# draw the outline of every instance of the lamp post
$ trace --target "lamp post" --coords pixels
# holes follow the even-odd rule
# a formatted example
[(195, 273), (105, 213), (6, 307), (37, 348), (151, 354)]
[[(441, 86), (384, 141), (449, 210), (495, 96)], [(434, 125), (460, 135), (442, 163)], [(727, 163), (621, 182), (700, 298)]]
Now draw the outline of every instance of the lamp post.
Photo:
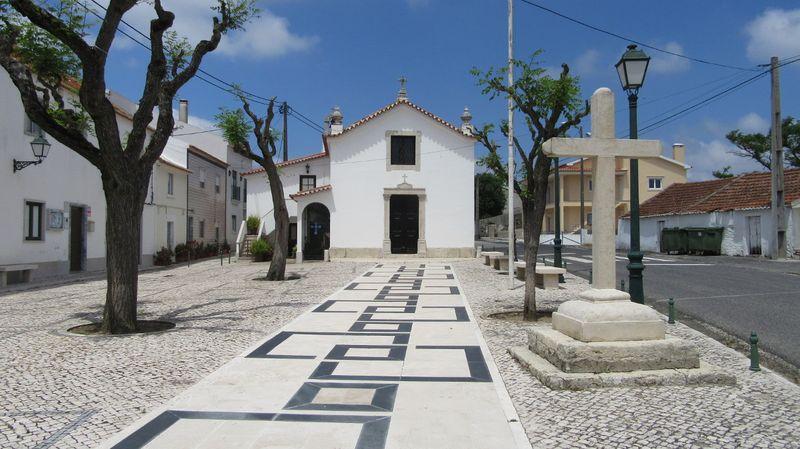
[(49, 150), (51, 145), (46, 139), (40, 129), (38, 136), (30, 143), (32, 151), (36, 160), (20, 161), (13, 159), (13, 172), (15, 173), (30, 165), (37, 165), (43, 162), (49, 153)]
[[(560, 161), (558, 157), (554, 157), (553, 160), (555, 165), (554, 176), (554, 220), (555, 230), (553, 243), (554, 247), (554, 266), (561, 268), (562, 266), (562, 250), (561, 225), (561, 213), (560, 209), (561, 205), (560, 190)], [(563, 282), (563, 277), (559, 275), (559, 282)]]
[[(629, 291), (632, 302), (644, 304), (643, 269), (644, 271), (643, 256), (640, 246), (639, 188), (638, 175), (638, 160), (633, 157), (630, 161), (630, 246), (628, 255), (629, 263), (627, 267), (629, 274)], [(635, 45), (629, 45), (627, 50), (616, 65), (622, 87), (628, 95), (629, 105), (630, 139), (638, 139), (637, 107), (638, 92), (643, 84), (650, 59), (646, 54)]]

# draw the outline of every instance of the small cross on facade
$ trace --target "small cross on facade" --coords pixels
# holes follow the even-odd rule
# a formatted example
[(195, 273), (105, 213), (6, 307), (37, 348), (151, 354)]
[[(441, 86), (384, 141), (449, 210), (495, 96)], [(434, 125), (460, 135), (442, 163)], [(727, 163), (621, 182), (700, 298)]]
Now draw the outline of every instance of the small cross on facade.
[(405, 175), (402, 175), (403, 179), (403, 183), (406, 184), (407, 182), (407, 175), (403, 174)]
[(315, 223), (317, 222), (310, 224), (310, 227), (314, 235), (318, 235), (320, 230), (322, 229), (322, 225), (319, 223)]

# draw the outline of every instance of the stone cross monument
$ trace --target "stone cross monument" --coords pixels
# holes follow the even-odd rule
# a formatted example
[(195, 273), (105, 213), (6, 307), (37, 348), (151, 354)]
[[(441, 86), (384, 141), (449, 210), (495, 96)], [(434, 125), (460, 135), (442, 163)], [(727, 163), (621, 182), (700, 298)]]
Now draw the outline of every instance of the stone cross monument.
[(648, 307), (630, 302), (628, 293), (616, 290), (615, 228), (616, 212), (615, 178), (617, 157), (641, 158), (656, 157), (661, 153), (661, 142), (656, 140), (615, 139), (614, 95), (609, 88), (600, 88), (591, 96), (591, 117), (592, 133), (591, 138), (553, 138), (543, 144), (543, 153), (552, 157), (589, 157), (592, 161), (593, 196), (592, 201), (593, 230), (592, 251), (593, 288), (582, 293), (581, 300), (564, 303), (553, 316), (553, 328), (581, 341), (607, 341), (664, 339), (664, 326), (655, 311)]
[(543, 144), (543, 153), (549, 156), (591, 158), (593, 174), (593, 285), (577, 298), (563, 303), (552, 316), (552, 326), (536, 325), (528, 332), (528, 347), (510, 347), (510, 353), (532, 372), (544, 384), (553, 389), (581, 389), (599, 387), (659, 385), (734, 384), (736, 378), (700, 362), (698, 349), (689, 341), (666, 335), (664, 322), (656, 311), (644, 305), (631, 302), (629, 294), (615, 289), (615, 229), (616, 209), (615, 182), (617, 157), (658, 157), (661, 149), (659, 141), (616, 139), (614, 123), (614, 95), (608, 88), (600, 88), (591, 97), (592, 138), (587, 139), (553, 138)]

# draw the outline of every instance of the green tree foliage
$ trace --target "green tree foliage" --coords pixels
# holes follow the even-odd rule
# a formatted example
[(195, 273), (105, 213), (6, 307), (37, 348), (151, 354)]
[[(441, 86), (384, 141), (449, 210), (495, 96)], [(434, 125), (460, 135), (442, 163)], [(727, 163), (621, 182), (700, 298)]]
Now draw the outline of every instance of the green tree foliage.
[(492, 172), (485, 172), (474, 175), (478, 185), (478, 199), (479, 219), (500, 215), (503, 211), (507, 201), (506, 192), (506, 185), (505, 181)]
[(712, 174), (715, 178), (720, 179), (726, 179), (731, 178), (736, 176), (732, 173), (731, 172), (731, 166), (725, 166), (722, 170), (718, 170), (712, 171)]
[[(506, 84), (508, 68), (481, 70), (475, 68), (471, 71), (483, 93), (491, 98), (512, 99), (515, 109), (521, 112), (531, 143), (526, 149), (515, 136), (513, 143), (519, 160), (513, 188), (522, 201), (525, 257), (526, 264), (531, 267), (535, 266), (545, 208), (548, 179), (552, 165), (551, 159), (542, 153), (542, 144), (552, 138), (562, 136), (571, 128), (579, 124), (582, 118), (589, 114), (588, 103), (580, 100), (579, 79), (569, 74), (569, 67), (564, 63), (559, 77), (551, 77), (537, 60), (541, 52), (537, 50), (528, 61), (513, 60), (515, 80), (511, 87)], [(495, 127), (488, 123), (474, 133), (489, 153), (479, 161), (501, 179), (507, 179), (506, 167), (501, 156), (501, 146), (491, 138)], [(524, 312), (526, 319), (537, 320), (534, 270), (526, 270)], [(508, 136), (508, 124), (503, 121), (500, 125), (501, 134)]]
[[(769, 171), (771, 168), (771, 144), (770, 139), (771, 131), (766, 134), (758, 133), (743, 133), (737, 129), (727, 133), (726, 138), (737, 147), (737, 150), (733, 151), (732, 154), (753, 160)], [(786, 167), (800, 168), (800, 122), (792, 117), (786, 117), (782, 122), (782, 134), (784, 150), (784, 159)]]

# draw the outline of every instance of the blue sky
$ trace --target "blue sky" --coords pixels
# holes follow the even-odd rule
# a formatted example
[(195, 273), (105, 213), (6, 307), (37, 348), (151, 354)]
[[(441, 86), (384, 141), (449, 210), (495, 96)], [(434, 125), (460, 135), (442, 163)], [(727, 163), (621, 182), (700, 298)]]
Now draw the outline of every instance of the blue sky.
[[(498, 122), (505, 114), (505, 100), (483, 97), (468, 70), (506, 64), (506, 0), (274, 0), (259, 2), (263, 12), (246, 30), (227, 37), (220, 50), (205, 59), (204, 70), (265, 97), (276, 96), (320, 124), (333, 105), (340, 105), (348, 124), (394, 100), (400, 75), (407, 76), (410, 100), (455, 123), (464, 106), (471, 107), (475, 123)], [(662, 2), (574, 0), (570, 1), (536, 0), (562, 13), (643, 42), (697, 58), (746, 67), (768, 62), (770, 54), (785, 58), (800, 54), (800, 5), (795, 1), (708, 0), (703, 2), (680, 0)], [(597, 87), (608, 86), (617, 94), (617, 128), (620, 135), (627, 130), (627, 106), (613, 67), (628, 43), (566, 21), (515, 0), (515, 57), (527, 59), (536, 48), (544, 50), (541, 60), (546, 67), (558, 68), (565, 61), (581, 79), (583, 96), (588, 98)], [(686, 144), (691, 180), (708, 179), (712, 170), (731, 164), (735, 173), (759, 169), (755, 164), (729, 154), (730, 147), (723, 135), (732, 128), (766, 132), (769, 113), (769, 77), (764, 78), (674, 122), (639, 137), (661, 139), (666, 147), (677, 141)], [(653, 59), (645, 86), (640, 95), (640, 127), (680, 104), (747, 78), (748, 73), (689, 61), (648, 50)], [(139, 97), (147, 54), (121, 36), (114, 48), (109, 69), (109, 86), (134, 100)], [(203, 37), (211, 25), (205, 0), (164, 0), (165, 5), (177, 13), (176, 29), (194, 41)], [(179, 95), (190, 100), (191, 115), (209, 121), (220, 106), (237, 106), (232, 96), (194, 79)], [(290, 158), (318, 151), (321, 145), (319, 133), (290, 118), (289, 132)], [(800, 62), (782, 69), (783, 115), (800, 116), (796, 99), (800, 97)], [(150, 11), (144, 3), (126, 18), (144, 31)]]

